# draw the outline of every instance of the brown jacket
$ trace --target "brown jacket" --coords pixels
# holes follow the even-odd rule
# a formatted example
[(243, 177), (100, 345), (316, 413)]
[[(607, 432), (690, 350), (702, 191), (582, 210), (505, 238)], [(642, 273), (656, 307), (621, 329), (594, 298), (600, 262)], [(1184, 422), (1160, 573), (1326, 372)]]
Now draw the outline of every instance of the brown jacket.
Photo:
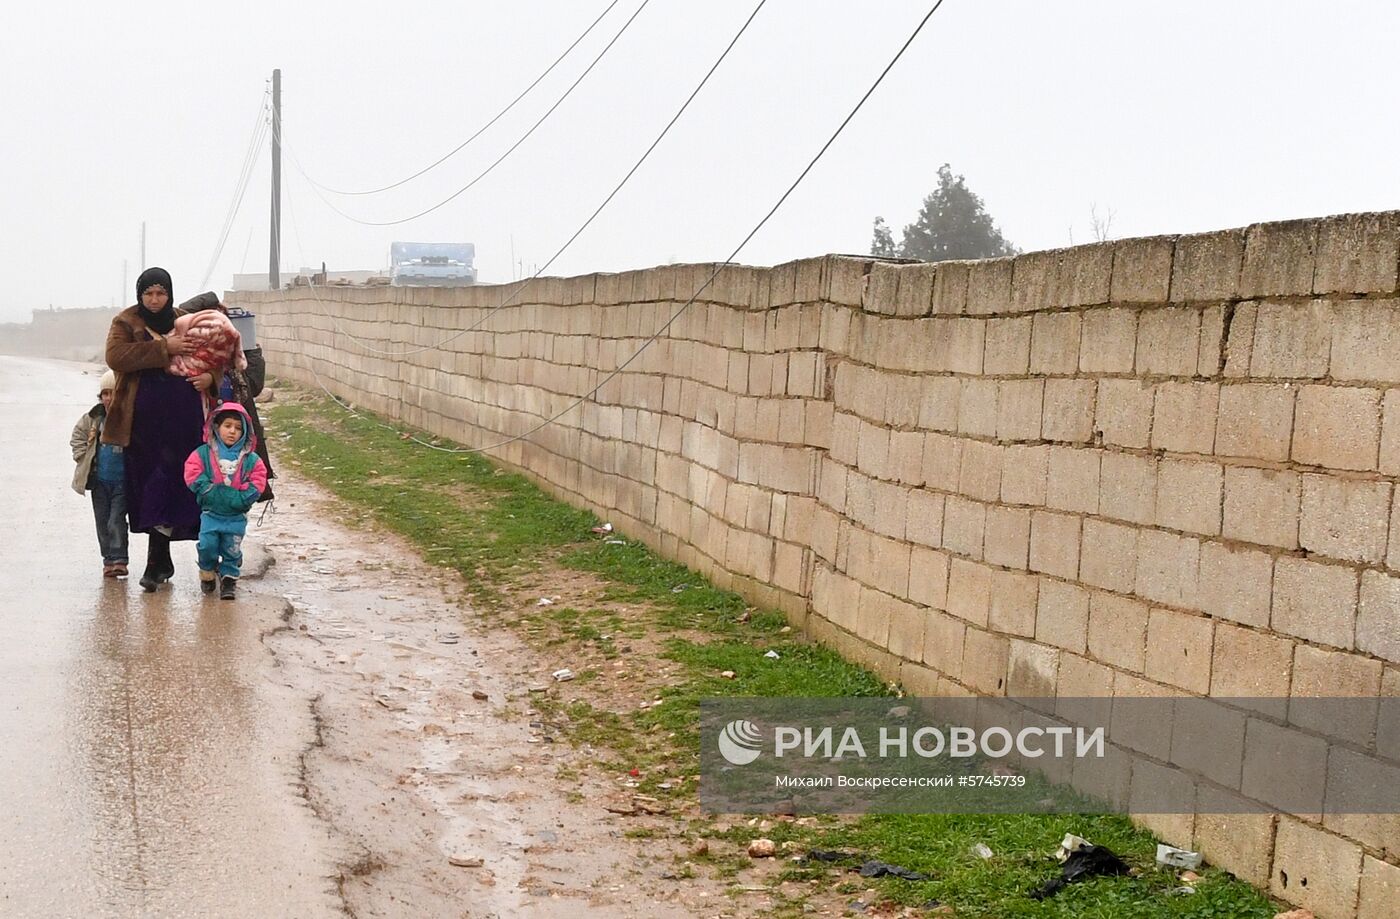
[[(165, 368), (171, 363), (165, 340), (161, 337), (148, 341), (141, 335), (147, 328), (143, 319), (138, 315), (137, 306), (131, 306), (113, 318), (106, 343), (105, 362), (116, 374), (116, 386), (101, 437), (103, 443), (129, 446), (134, 407), (139, 379), (139, 371), (152, 368)], [(176, 307), (171, 306), (177, 316), (184, 313)]]

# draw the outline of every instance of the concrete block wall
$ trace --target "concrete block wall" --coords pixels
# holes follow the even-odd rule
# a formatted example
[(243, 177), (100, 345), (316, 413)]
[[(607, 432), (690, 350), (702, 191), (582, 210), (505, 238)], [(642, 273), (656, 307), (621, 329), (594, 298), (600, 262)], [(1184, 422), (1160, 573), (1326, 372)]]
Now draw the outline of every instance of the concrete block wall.
[[(1395, 818), (1227, 813), (1239, 796), (1268, 803), (1269, 785), (1245, 739), (1279, 730), (1315, 733), (1330, 756), (1363, 755), (1378, 776), (1400, 779), (1386, 724), (1312, 725), (1289, 722), (1288, 697), (1400, 693), (1400, 217), (1394, 212), (1267, 224), (1215, 233), (1118, 241), (994, 260), (903, 265), (829, 255), (766, 269), (727, 267), (651, 347), (636, 352), (712, 274), (709, 264), (459, 290), (365, 289), (240, 293), (231, 298), (255, 311), (273, 372), (326, 388), (369, 409), (475, 447), (529, 432), (624, 368), (583, 404), (525, 438), (487, 452), (722, 584), (785, 611), (815, 637), (921, 694), (1066, 698), (1279, 696), (1278, 710), (1245, 712), (1222, 704), (1220, 742), (1241, 744), (1236, 767), (1195, 764), (1196, 725), (1114, 723), (1112, 757), (1060, 778), (1130, 807), (1169, 787), (1197, 800), (1200, 815), (1141, 815), (1151, 829), (1324, 918), (1400, 916), (1400, 823)], [(1037, 718), (1072, 718), (1052, 700)]]

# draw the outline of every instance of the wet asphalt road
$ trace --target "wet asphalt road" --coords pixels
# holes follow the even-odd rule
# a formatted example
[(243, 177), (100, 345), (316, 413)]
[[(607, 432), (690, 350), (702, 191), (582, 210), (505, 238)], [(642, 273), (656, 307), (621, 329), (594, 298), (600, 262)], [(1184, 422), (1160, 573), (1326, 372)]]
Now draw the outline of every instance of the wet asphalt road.
[(89, 500), (72, 492), (68, 435), (76, 418), (96, 401), (98, 367), (0, 356), (0, 666), (0, 917), (339, 916), (331, 842), (300, 794), (301, 755), (316, 733), (307, 699), (280, 683), (260, 634), (277, 626), (282, 602), (247, 584), (236, 604), (202, 597), (196, 584), (193, 543), (175, 544), (176, 579), (151, 596), (134, 583), (144, 561), (145, 537), (133, 536), (131, 581), (103, 579)]

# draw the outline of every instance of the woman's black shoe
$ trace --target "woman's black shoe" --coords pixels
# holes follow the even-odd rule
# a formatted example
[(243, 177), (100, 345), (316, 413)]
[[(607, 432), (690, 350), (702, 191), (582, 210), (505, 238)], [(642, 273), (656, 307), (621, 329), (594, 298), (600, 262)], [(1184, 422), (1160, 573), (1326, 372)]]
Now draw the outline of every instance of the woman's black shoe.
[(143, 574), (139, 580), (139, 584), (145, 592), (151, 593), (155, 591), (161, 581), (148, 568)]

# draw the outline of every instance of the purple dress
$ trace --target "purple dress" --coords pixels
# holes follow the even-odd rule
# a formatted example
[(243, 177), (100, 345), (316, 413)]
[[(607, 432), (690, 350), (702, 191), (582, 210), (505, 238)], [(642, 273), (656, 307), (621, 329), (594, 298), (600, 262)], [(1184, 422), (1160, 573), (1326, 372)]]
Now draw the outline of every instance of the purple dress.
[(186, 379), (168, 373), (162, 368), (141, 370), (134, 406), (130, 441), (126, 449), (126, 492), (131, 532), (148, 533), (157, 526), (170, 526), (173, 540), (193, 540), (199, 538), (200, 510), (195, 497), (184, 482), (183, 471), (185, 460), (205, 439), (204, 397)]

